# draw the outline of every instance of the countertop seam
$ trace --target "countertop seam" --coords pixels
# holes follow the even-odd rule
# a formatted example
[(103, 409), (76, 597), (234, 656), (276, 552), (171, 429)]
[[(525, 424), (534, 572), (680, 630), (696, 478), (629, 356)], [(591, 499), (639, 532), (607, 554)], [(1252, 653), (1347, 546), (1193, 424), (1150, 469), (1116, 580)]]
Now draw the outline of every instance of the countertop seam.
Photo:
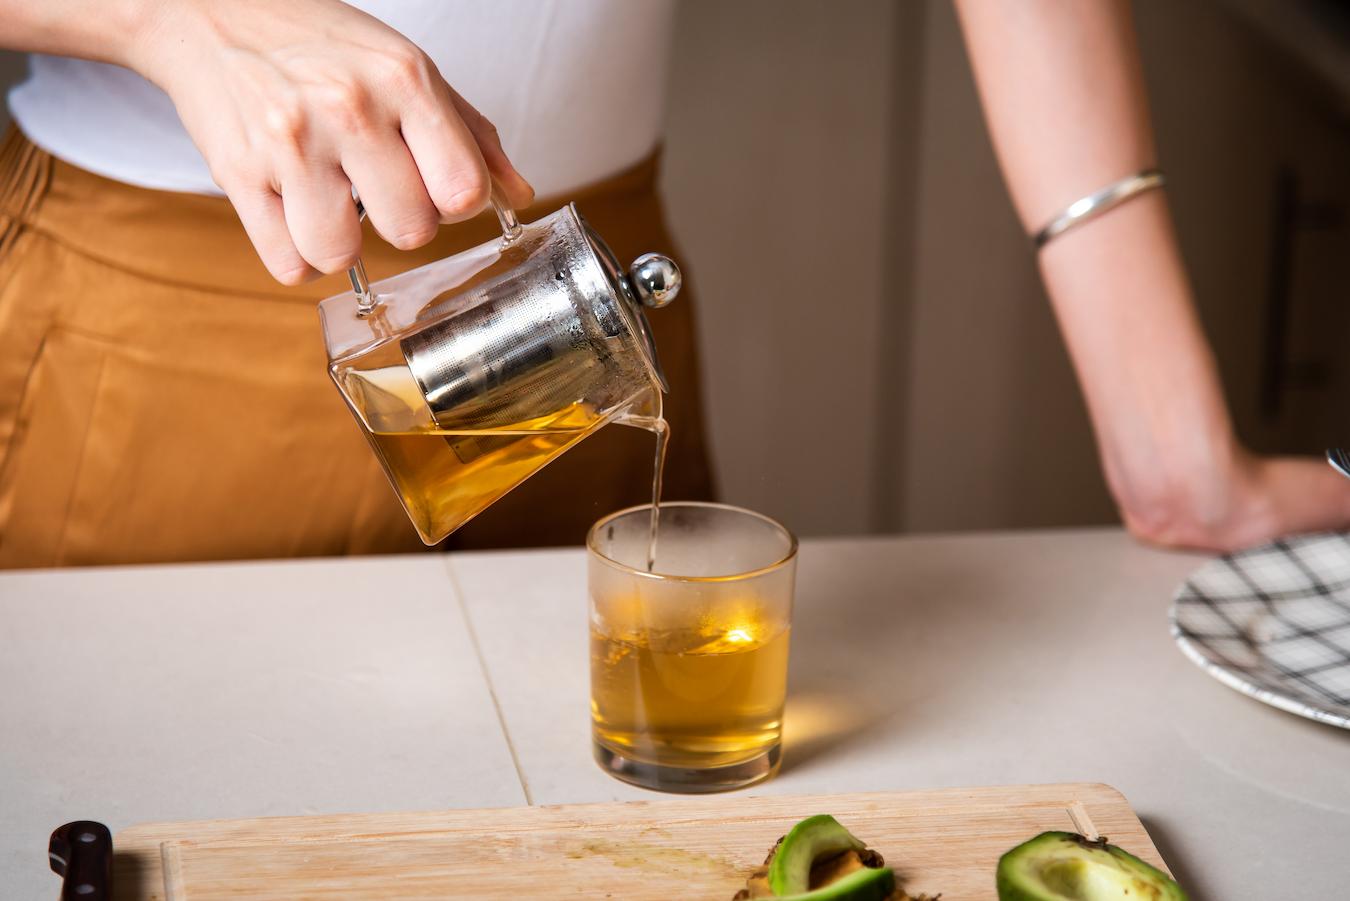
[(527, 805), (534, 806), (531, 791), (508, 727), (492, 678), (475, 629), (464, 599), (464, 595), (451, 559), (447, 556), (445, 560), (445, 568), (471, 645), (473, 649), (514, 768)]

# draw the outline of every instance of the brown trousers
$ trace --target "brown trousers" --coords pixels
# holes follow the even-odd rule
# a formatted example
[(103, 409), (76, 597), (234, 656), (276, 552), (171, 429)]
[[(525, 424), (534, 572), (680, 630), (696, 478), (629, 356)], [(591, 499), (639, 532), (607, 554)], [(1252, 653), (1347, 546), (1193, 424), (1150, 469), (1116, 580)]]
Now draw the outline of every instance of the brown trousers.
[[(315, 301), (349, 289), (340, 274), (294, 290), (275, 284), (259, 262), (227, 200), (140, 189), (63, 164), (12, 131), (0, 149), (0, 568), (133, 563), (413, 551), (422, 545), (327, 373)], [(590, 522), (613, 509), (649, 498), (653, 438), (632, 428), (610, 427), (587, 439), (456, 533), (442, 547), (497, 547), (580, 543)], [(712, 490), (702, 428), (691, 297), (686, 295), (650, 317), (672, 389), (665, 408), (672, 427), (666, 497), (707, 498)], [(648, 249), (674, 253), (655, 188), (655, 159), (573, 195), (582, 211), (625, 262)], [(397, 252), (367, 229), (364, 258), (372, 279), (385, 277), (491, 239), (496, 220), (487, 216), (444, 229), (433, 243), (413, 253)], [(526, 222), (561, 205), (557, 198), (521, 213)]]

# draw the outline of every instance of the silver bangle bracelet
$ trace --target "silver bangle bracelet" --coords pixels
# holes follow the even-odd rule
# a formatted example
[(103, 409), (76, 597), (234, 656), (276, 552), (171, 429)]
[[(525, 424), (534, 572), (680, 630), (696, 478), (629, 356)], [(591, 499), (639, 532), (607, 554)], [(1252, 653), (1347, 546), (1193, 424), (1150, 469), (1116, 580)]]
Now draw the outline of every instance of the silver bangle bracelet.
[(1069, 205), (1032, 236), (1032, 240), (1037, 250), (1062, 233), (1099, 216), (1135, 196), (1164, 184), (1163, 173), (1157, 168), (1143, 170), (1114, 182), (1095, 192), (1079, 199)]

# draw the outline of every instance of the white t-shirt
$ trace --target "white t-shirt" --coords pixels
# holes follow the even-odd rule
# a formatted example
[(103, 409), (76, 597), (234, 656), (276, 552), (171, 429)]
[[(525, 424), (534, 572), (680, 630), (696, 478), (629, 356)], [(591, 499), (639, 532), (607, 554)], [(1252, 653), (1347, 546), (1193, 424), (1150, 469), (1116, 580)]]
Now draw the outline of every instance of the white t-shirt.
[[(674, 0), (347, 0), (403, 33), (432, 57), (448, 83), (496, 124), (509, 157), (542, 197), (561, 193), (625, 169), (652, 151), (661, 136)], [(211, 194), (221, 194), (179, 120), (168, 96), (138, 75), (120, 67), (61, 57), (32, 55), (30, 77), (8, 94), (12, 117), (32, 141), (59, 158), (100, 175), (143, 187)]]

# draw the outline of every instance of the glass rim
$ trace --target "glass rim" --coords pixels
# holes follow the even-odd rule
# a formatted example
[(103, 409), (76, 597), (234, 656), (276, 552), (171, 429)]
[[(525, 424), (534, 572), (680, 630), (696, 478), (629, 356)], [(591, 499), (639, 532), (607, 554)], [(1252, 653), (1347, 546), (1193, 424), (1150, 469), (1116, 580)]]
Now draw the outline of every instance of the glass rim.
[(589, 556), (614, 569), (633, 576), (664, 581), (703, 583), (733, 582), (761, 576), (780, 569), (794, 561), (798, 553), (799, 543), (797, 536), (780, 522), (764, 514), (738, 506), (710, 501), (670, 501), (660, 503), (661, 510), (677, 507), (718, 509), (760, 520), (780, 532), (787, 540), (787, 548), (781, 557), (773, 562), (758, 568), (725, 575), (705, 576), (681, 575), (636, 568), (615, 560), (604, 553), (597, 547), (594, 539), (602, 527), (621, 517), (638, 512), (650, 512), (652, 503), (644, 503), (617, 510), (600, 518), (588, 530), (585, 546)]

